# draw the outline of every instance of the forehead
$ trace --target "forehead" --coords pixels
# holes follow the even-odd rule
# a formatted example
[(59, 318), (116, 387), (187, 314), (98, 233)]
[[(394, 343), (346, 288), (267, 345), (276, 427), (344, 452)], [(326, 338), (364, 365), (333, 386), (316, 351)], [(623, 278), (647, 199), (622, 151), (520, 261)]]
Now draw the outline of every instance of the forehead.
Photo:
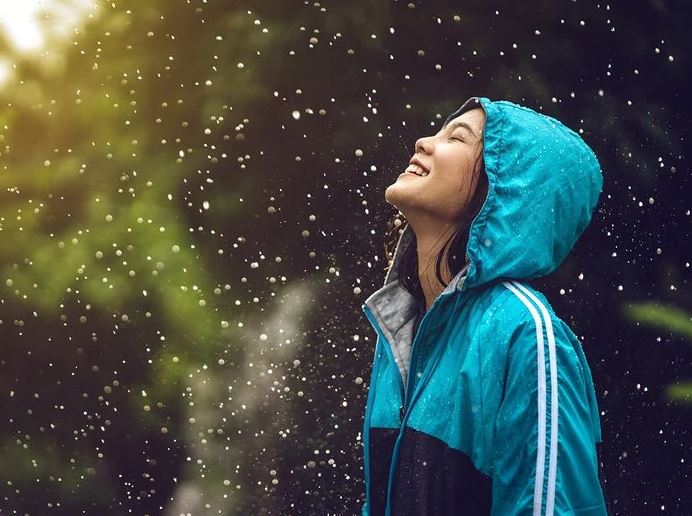
[(486, 118), (485, 111), (481, 107), (477, 107), (469, 110), (454, 118), (449, 121), (444, 127), (448, 127), (453, 125), (457, 122), (465, 122), (475, 129), (478, 128), (478, 129), (482, 128)]

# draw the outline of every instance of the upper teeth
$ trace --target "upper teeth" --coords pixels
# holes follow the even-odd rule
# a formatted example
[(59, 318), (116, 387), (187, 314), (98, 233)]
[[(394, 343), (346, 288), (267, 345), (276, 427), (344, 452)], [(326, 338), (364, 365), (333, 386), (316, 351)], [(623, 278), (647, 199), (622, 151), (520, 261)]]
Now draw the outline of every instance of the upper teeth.
[(410, 164), (407, 170), (420, 176), (426, 176), (430, 173), (418, 165), (414, 163)]

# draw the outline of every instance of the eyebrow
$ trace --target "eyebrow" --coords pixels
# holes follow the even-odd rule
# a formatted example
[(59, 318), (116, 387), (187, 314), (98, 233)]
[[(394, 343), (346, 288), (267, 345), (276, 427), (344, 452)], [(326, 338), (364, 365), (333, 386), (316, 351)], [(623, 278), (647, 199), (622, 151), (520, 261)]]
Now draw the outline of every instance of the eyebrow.
[(451, 123), (449, 127), (451, 127), (451, 131), (459, 127), (464, 128), (468, 131), (475, 137), (478, 137), (475, 133), (467, 123), (462, 121), (456, 121), (452, 123)]

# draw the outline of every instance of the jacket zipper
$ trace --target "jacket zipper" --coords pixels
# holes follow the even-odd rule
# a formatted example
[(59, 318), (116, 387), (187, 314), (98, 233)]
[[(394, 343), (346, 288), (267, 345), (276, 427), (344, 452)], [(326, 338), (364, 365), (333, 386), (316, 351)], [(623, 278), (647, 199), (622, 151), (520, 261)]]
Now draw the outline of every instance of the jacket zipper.
[[(398, 452), (402, 438), (405, 425), (404, 422), (408, 413), (409, 408), (407, 404), (409, 399), (408, 394), (411, 388), (412, 378), (412, 370), (415, 369), (415, 364), (417, 360), (416, 352), (416, 343), (419, 341), (423, 326), (429, 315), (440, 301), (450, 294), (438, 296), (434, 301), (430, 309), (426, 312), (421, 320), (412, 344), (409, 370), (407, 376), (407, 381), (405, 389), (400, 374), (397, 375), (404, 402), (399, 411), (400, 419), (400, 429), (392, 453), (388, 480), (385, 516), (390, 516), (391, 512), (391, 493), (393, 482), (394, 473), (398, 457)], [(385, 348), (392, 363), (396, 365), (390, 343), (384, 336), (369, 307), (364, 304), (363, 307), (366, 315), (382, 340), (386, 344)], [(364, 452), (369, 456), (369, 449)]]
[[(369, 472), (368, 470), (370, 461), (369, 436), (369, 423), (370, 411), (368, 410), (364, 423), (364, 459), (366, 488), (366, 502), (368, 505), (368, 515), (370, 501), (369, 488)], [(385, 349), (385, 352), (392, 364), (397, 365), (393, 355), (391, 345), (384, 335), (379, 325), (376, 321), (369, 307), (363, 303), (363, 309), (366, 316), (375, 330)], [(405, 404), (405, 391), (402, 378), (397, 366), (397, 375), (400, 392)], [(404, 424), (401, 424), (400, 431), (393, 450), (397, 449), (399, 440), (401, 436), (401, 430)], [(375, 360), (377, 363), (377, 368), (379, 371), (379, 359), (377, 354), (375, 354)], [(403, 415), (404, 406), (400, 406), (400, 415), (402, 419)], [(388, 478), (388, 487), (391, 481), (391, 468)], [(395, 451), (392, 451), (392, 461), (394, 461)], [(373, 374), (373, 381), (377, 382), (377, 377)], [(372, 382), (368, 389), (374, 388)], [(370, 406), (366, 408), (371, 410)]]
[[(412, 344), (411, 351), (411, 357), (406, 386), (404, 386), (401, 374), (397, 375), (400, 392), (403, 402), (399, 409), (400, 420), (402, 422), (408, 408), (407, 403), (411, 380), (411, 373), (416, 345), (424, 323), (432, 309), (432, 306), (424, 315), (420, 323)], [(371, 324), (374, 328), (378, 335), (385, 345), (385, 350), (389, 358), (394, 365), (397, 365), (391, 347), (391, 345), (382, 332), (370, 309), (367, 305), (363, 305), (364, 311)], [(433, 306), (442, 298), (437, 298), (433, 304)]]
[[(394, 365), (397, 365), (389, 342), (383, 334), (370, 309), (367, 305), (363, 305), (364, 311), (371, 324), (384, 344), (385, 350), (389, 358)], [(402, 397), (405, 395), (403, 381), (400, 373), (397, 376), (400, 389)]]

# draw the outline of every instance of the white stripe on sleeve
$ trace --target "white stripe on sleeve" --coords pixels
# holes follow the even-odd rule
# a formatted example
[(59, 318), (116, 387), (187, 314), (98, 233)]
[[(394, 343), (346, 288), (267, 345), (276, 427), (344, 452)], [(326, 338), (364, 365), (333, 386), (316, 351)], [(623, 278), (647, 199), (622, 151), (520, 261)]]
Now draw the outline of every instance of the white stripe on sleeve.
[[(537, 388), (538, 393), (537, 398), (538, 426), (536, 468), (536, 473), (534, 487), (533, 516), (541, 516), (542, 502), (542, 491), (545, 469), (546, 425), (547, 427), (546, 412), (546, 379), (543, 332), (543, 324), (539, 313), (517, 286), (507, 282), (503, 282), (504, 286), (517, 296), (530, 312), (536, 326), (537, 370), (538, 383)], [(546, 516), (550, 516), (550, 512), (546, 512)]]
[(512, 282), (531, 298), (541, 311), (546, 327), (546, 332), (548, 340), (551, 389), (551, 425), (549, 466), (548, 483), (548, 495), (546, 507), (546, 516), (553, 515), (554, 509), (555, 490), (556, 482), (557, 450), (558, 434), (558, 395), (557, 372), (555, 342), (551, 318), (549, 313), (543, 303), (531, 292), (524, 286), (516, 282)]

